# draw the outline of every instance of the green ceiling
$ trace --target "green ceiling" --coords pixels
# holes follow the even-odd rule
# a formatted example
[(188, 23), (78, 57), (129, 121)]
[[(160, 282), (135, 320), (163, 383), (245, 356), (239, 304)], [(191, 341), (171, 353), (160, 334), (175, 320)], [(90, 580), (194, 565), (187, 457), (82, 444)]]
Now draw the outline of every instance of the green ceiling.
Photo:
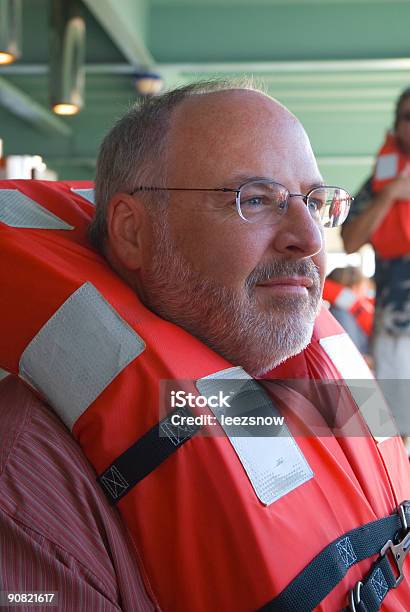
[(410, 0), (91, 0), (83, 0), (87, 31), (86, 106), (77, 117), (58, 119), (48, 111), (48, 0), (23, 0), (23, 57), (11, 67), (0, 67), (0, 138), (4, 139), (5, 154), (41, 154), (61, 178), (92, 178), (97, 148), (104, 133), (135, 98), (132, 77), (133, 67), (147, 65), (156, 68), (163, 76), (168, 87), (213, 75), (252, 75), (302, 120), (310, 136), (324, 176), (328, 182), (341, 183), (354, 190), (369, 172), (373, 155), (390, 123), (395, 100), (400, 90), (410, 84)]

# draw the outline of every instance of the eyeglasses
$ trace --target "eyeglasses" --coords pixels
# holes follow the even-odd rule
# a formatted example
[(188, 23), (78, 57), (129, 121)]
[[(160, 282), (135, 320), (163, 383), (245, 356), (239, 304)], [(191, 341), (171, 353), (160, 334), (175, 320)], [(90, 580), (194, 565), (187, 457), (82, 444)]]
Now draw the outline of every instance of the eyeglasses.
[(335, 186), (322, 186), (313, 188), (306, 194), (290, 193), (286, 187), (269, 179), (260, 179), (246, 182), (236, 189), (226, 188), (171, 188), (139, 186), (130, 195), (143, 191), (198, 191), (232, 193), (236, 194), (235, 203), (238, 214), (244, 221), (261, 225), (272, 225), (278, 223), (288, 210), (290, 197), (301, 197), (313, 219), (323, 226), (329, 228), (341, 225), (347, 217), (353, 198), (346, 190)]

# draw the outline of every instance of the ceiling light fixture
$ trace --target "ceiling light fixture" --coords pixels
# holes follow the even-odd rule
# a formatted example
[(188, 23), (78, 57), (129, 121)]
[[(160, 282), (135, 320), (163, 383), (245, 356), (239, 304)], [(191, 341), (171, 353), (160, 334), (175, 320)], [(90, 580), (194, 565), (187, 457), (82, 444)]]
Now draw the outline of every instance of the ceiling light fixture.
[(79, 106), (74, 104), (60, 103), (58, 103), (53, 106), (53, 110), (55, 114), (62, 115), (68, 115), (66, 116), (77, 114), (79, 111)]
[(13, 62), (21, 56), (21, 17), (22, 13), (21, 8), (21, 0), (0, 0), (0, 64), (9, 64)]
[(153, 96), (159, 94), (162, 89), (163, 85), (163, 81), (161, 76), (157, 73), (149, 71), (137, 73), (134, 75), (135, 81), (135, 88), (137, 92), (140, 96), (145, 97)]
[(79, 0), (62, 0), (58, 2), (51, 2), (50, 25), (50, 102), (52, 110), (58, 115), (73, 115), (79, 112), (83, 106), (85, 77), (84, 63), (85, 57), (85, 23), (81, 13)]

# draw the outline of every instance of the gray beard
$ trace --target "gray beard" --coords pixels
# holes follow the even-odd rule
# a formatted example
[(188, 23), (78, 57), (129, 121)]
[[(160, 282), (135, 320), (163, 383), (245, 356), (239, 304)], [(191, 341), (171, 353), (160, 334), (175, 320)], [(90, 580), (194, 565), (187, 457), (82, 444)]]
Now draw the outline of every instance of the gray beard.
[[(155, 251), (149, 270), (144, 273), (144, 302), (147, 307), (163, 318), (183, 328), (226, 359), (233, 365), (242, 367), (253, 376), (260, 376), (290, 357), (302, 351), (310, 341), (316, 316), (320, 307), (321, 285), (318, 269), (310, 259), (297, 261), (279, 260), (257, 266), (249, 276), (241, 293), (200, 276), (185, 259), (176, 246), (171, 242), (165, 213), (153, 222)], [(314, 281), (307, 298), (292, 295), (273, 297), (268, 309), (258, 302), (255, 292), (255, 284), (272, 278), (293, 275), (307, 276)]]

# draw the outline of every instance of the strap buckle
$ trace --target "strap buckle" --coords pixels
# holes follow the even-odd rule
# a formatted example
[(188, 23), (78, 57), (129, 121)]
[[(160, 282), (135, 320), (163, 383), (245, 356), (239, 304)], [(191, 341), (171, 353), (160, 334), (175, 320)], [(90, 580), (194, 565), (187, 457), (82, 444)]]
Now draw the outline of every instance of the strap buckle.
[(349, 597), (349, 607), (351, 612), (359, 612), (360, 610), (359, 605), (360, 607), (361, 601), (361, 589), (363, 585), (364, 584), (360, 581), (356, 583), (356, 584), (350, 592)]
[(405, 500), (399, 505), (398, 510), (399, 517), (401, 522), (403, 531), (407, 533), (410, 527), (408, 524), (406, 514), (406, 506), (407, 508), (410, 504), (410, 500)]
[[(410, 500), (405, 500), (398, 506), (397, 511), (401, 524), (400, 537), (402, 539), (395, 543), (391, 540), (388, 540), (381, 550), (379, 555), (383, 558), (389, 550), (393, 559), (398, 575), (395, 579), (394, 589), (398, 586), (404, 578), (403, 569), (404, 562), (410, 550), (410, 521), (407, 520), (406, 511), (409, 515), (410, 507)], [(350, 612), (359, 612), (362, 610), (361, 591), (364, 583), (359, 580), (349, 594), (349, 608)]]
[(394, 544), (392, 540), (388, 540), (379, 553), (383, 557), (390, 550), (395, 565), (398, 573), (394, 587), (395, 588), (400, 584), (404, 577), (403, 570), (404, 562), (410, 550), (410, 532), (405, 510), (405, 504), (410, 503), (406, 501), (399, 504), (398, 511), (402, 526), (402, 531), (404, 534), (402, 538), (398, 543)]

